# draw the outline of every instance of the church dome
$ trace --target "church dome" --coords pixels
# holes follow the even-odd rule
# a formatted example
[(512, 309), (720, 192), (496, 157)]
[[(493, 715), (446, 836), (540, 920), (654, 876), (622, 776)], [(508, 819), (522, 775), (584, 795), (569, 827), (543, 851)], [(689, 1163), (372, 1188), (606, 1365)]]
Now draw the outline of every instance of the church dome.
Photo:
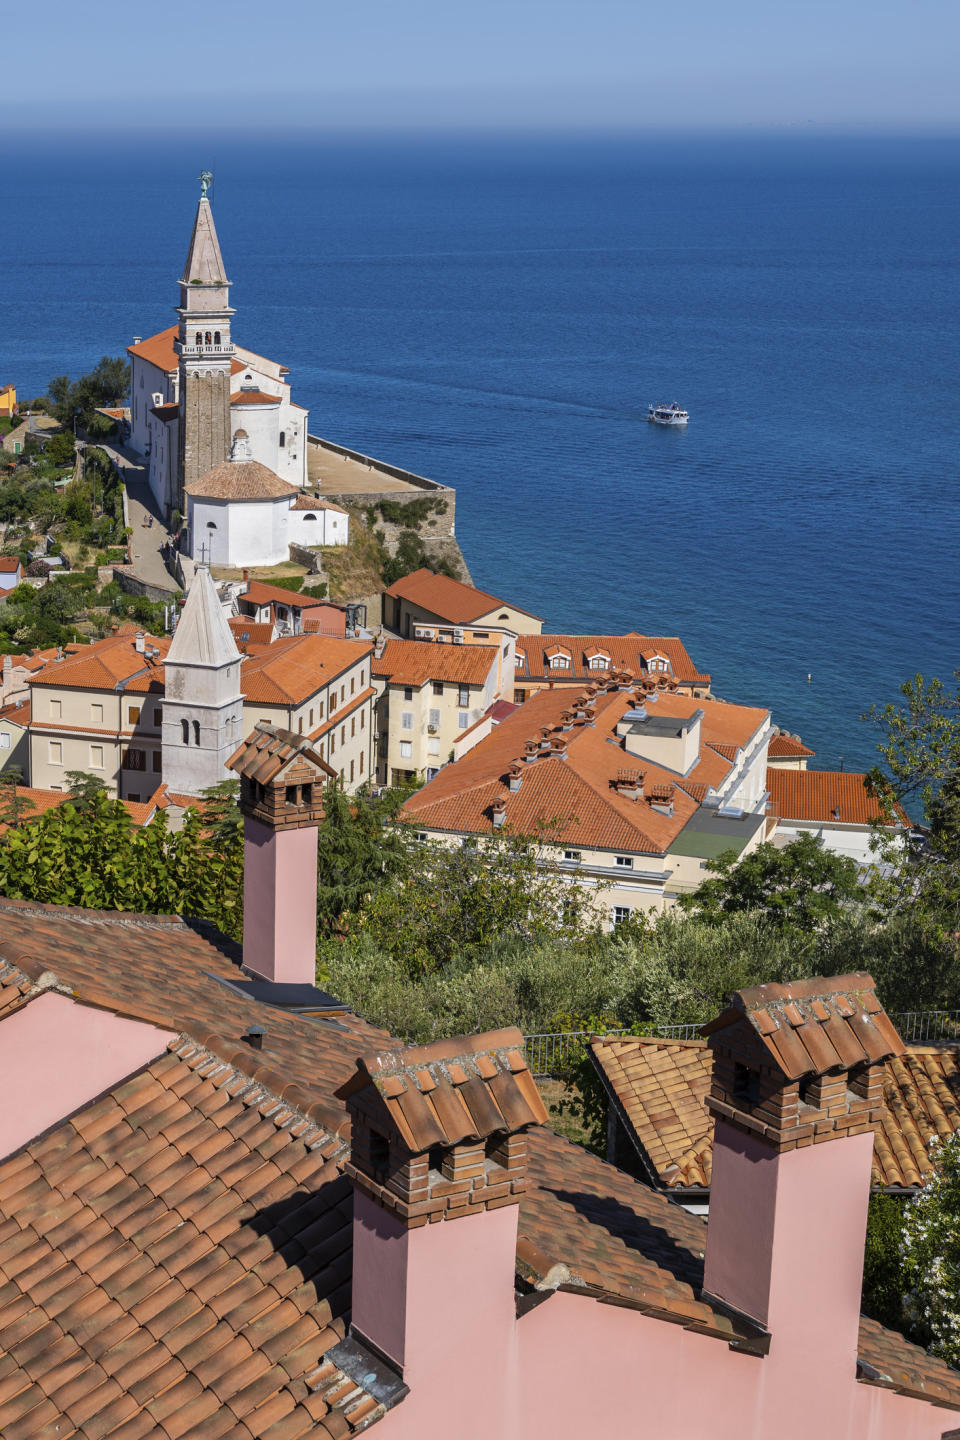
[(251, 459), (226, 461), (216, 466), (185, 486), (185, 493), (195, 499), (246, 501), (287, 498), (299, 493), (299, 487), (289, 483), (265, 465)]

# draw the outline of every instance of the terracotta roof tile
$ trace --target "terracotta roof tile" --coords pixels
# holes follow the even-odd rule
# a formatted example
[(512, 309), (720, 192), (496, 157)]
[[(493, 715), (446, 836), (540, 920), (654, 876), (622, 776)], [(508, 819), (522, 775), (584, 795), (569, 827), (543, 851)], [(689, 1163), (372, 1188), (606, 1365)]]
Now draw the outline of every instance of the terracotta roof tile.
[(193, 497), (234, 501), (249, 501), (290, 498), (297, 492), (297, 487), (282, 478), (266, 466), (255, 460), (227, 460), (209, 470), (185, 486), (185, 493)]
[(145, 653), (137, 652), (135, 634), (121, 634), (81, 647), (61, 660), (48, 663), (29, 681), (33, 685), (115, 690), (119, 682), (138, 676), (145, 688), (157, 677), (162, 684), (162, 660), (170, 646), (169, 637), (145, 636), (145, 644), (160, 651), (160, 660), (152, 660)]
[(488, 593), (441, 574), (437, 574), (426, 568), (421, 568), (395, 582), (385, 593), (393, 597), (404, 599), (451, 624), (467, 624), (489, 615), (495, 609), (507, 606), (526, 615), (533, 614), (510, 602), (506, 602)]
[(371, 642), (343, 639), (322, 635), (302, 635), (281, 639), (255, 654), (244, 657), (240, 682), (247, 700), (279, 705), (300, 704), (373, 651)]
[[(604, 678), (610, 671), (591, 669), (588, 662), (591, 656), (607, 656), (613, 669), (627, 669), (638, 675), (647, 671), (646, 658), (661, 654), (670, 661), (672, 676), (680, 682), (709, 686), (710, 676), (697, 670), (679, 637), (663, 637), (653, 640), (637, 633), (621, 636), (556, 634), (542, 635), (525, 635), (517, 636), (517, 649), (525, 656), (525, 664), (517, 669), (517, 683), (532, 679), (564, 683), (593, 681)], [(544, 663), (545, 658), (559, 649), (571, 656), (571, 667), (566, 670), (553, 670)]]
[[(668, 1189), (709, 1187), (711, 1179), (713, 1121), (704, 1104), (710, 1087), (713, 1055), (703, 1039), (683, 1042), (651, 1038), (609, 1037), (592, 1042), (590, 1053), (652, 1183)], [(954, 1045), (911, 1047), (884, 1062), (882, 1117), (875, 1135), (873, 1185), (898, 1189), (919, 1186), (931, 1175), (930, 1141), (945, 1138), (960, 1128), (960, 1050)]]
[(420, 687), (430, 680), (483, 687), (499, 654), (497, 647), (478, 645), (455, 646), (424, 641), (396, 639), (388, 641), (381, 656), (373, 658), (371, 666), (372, 673), (392, 684)]
[(816, 753), (807, 746), (796, 736), (781, 732), (771, 738), (768, 749), (768, 757), (773, 758), (790, 758), (811, 757)]
[[(868, 793), (866, 773), (796, 770), (776, 766), (768, 768), (766, 775), (767, 788), (770, 793), (769, 813), (784, 821), (801, 820), (827, 824), (831, 822), (865, 825), (883, 818), (884, 812), (878, 800)], [(895, 811), (899, 823), (908, 826), (912, 823), (901, 806), (895, 805)]]
[[(404, 805), (402, 815), (422, 826), (446, 831), (490, 833), (490, 805), (504, 800), (508, 825), (529, 833), (540, 823), (564, 820), (560, 833), (565, 842), (646, 854), (663, 854), (694, 814), (708, 786), (718, 785), (729, 772), (730, 764), (708, 748), (714, 739), (746, 745), (768, 716), (766, 711), (662, 692), (656, 704), (663, 715), (686, 716), (694, 709), (703, 710), (701, 759), (674, 794), (673, 815), (654, 810), (645, 798), (631, 799), (614, 787), (625, 758), (639, 766), (639, 758), (626, 755), (620, 745), (610, 743), (618, 720), (636, 703), (633, 690), (602, 689), (592, 701), (592, 721), (564, 729), (564, 714), (571, 709), (570, 693), (563, 688), (540, 691), (501, 723), (455, 765), (446, 767)], [(533, 763), (521, 763), (521, 789), (510, 793), (506, 775), (529, 741), (536, 744), (547, 735), (566, 742), (561, 754), (541, 752)], [(642, 761), (648, 787), (676, 783), (676, 774), (646, 760)]]
[[(168, 373), (178, 370), (179, 358), (174, 348), (174, 342), (178, 335), (178, 325), (173, 325), (165, 330), (136, 344), (127, 347), (127, 353), (144, 359), (157, 368)], [(231, 362), (231, 375), (234, 376), (244, 371), (247, 367), (240, 361), (234, 358)]]

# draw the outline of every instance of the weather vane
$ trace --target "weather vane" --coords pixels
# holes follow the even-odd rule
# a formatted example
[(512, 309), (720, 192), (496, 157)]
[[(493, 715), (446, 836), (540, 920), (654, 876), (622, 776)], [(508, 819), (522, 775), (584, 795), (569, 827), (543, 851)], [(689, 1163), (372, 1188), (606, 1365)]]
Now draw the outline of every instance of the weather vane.
[(211, 172), (207, 170), (203, 170), (198, 178), (201, 186), (201, 199), (207, 198), (207, 193), (213, 181), (213, 176)]

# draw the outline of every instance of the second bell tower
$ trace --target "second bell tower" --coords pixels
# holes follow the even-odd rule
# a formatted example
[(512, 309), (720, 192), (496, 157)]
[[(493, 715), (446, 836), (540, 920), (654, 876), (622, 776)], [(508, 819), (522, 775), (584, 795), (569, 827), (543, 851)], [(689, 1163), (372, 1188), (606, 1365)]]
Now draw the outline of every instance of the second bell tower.
[(229, 289), (207, 192), (212, 176), (205, 170), (200, 177), (201, 191), (184, 272), (180, 282), (179, 329), (175, 347), (179, 357), (179, 440), (177, 506), (182, 516), (186, 511), (184, 486), (230, 457), (230, 378), (234, 351), (230, 334), (230, 318), (235, 312), (229, 307)]

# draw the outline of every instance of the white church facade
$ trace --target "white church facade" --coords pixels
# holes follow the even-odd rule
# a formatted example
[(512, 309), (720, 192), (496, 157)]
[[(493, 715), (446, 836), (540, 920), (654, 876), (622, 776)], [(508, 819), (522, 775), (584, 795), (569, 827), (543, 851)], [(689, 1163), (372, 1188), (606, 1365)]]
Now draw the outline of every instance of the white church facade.
[(194, 559), (221, 568), (276, 565), (288, 559), (290, 542), (305, 546), (346, 544), (349, 537), (349, 518), (346, 511), (302, 491), (253, 458), (253, 448), (244, 429), (235, 431), (230, 460), (215, 467), (185, 486), (189, 548)]
[[(288, 368), (233, 343), (229, 286), (206, 190), (210, 177), (205, 173), (180, 290), (177, 325), (127, 347), (131, 365), (131, 447), (146, 459), (151, 490), (165, 518), (186, 521), (185, 546), (196, 560), (205, 557), (220, 566), (272, 565), (289, 558), (289, 542), (306, 545), (345, 544), (349, 538), (347, 513), (307, 493), (308, 411), (292, 401)], [(231, 463), (235, 436), (241, 440), (241, 464), (260, 467), (251, 495), (251, 471), (243, 485), (237, 472), (222, 473)]]

